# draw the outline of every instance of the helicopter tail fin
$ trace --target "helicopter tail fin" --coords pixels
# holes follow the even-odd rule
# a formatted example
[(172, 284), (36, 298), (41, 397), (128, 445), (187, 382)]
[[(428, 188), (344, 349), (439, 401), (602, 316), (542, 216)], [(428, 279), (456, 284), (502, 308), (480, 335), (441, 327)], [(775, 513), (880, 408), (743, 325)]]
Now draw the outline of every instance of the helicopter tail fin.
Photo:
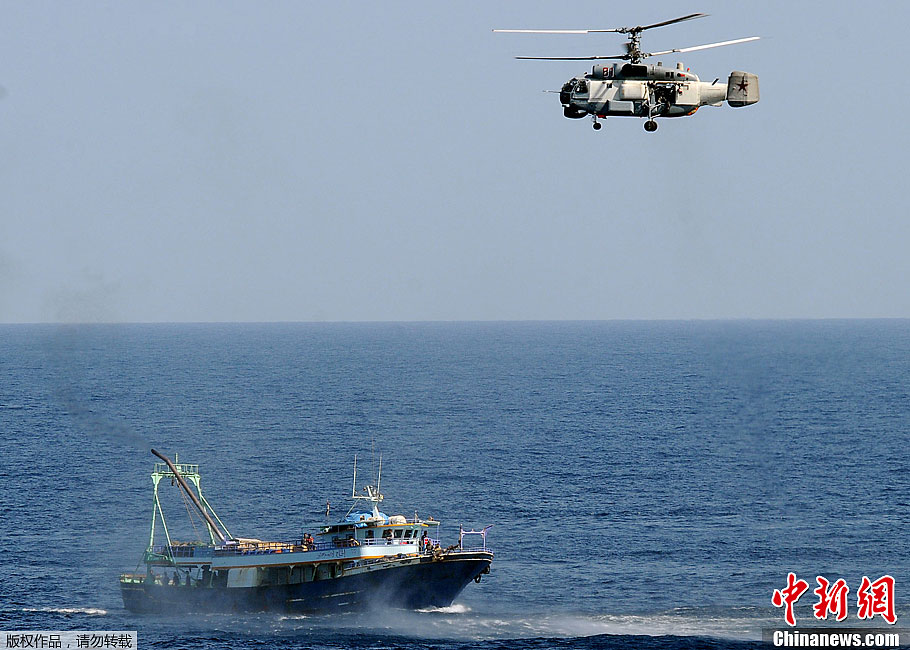
[(728, 79), (726, 99), (731, 107), (742, 107), (754, 104), (759, 101), (759, 84), (757, 75), (740, 71), (732, 71)]

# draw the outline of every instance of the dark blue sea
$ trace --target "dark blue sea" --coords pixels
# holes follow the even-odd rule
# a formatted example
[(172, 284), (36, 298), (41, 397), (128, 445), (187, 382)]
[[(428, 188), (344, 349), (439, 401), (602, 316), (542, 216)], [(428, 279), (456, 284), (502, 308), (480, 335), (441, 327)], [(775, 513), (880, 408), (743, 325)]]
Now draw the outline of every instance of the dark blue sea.
[[(799, 622), (810, 621), (816, 575), (848, 581), (851, 626), (857, 625), (855, 596), (862, 577), (894, 576), (899, 628), (910, 616), (910, 320), (832, 321), (630, 322), (0, 326), (0, 630), (138, 630), (140, 648), (491, 648), (759, 648), (762, 627), (783, 627), (783, 611), (770, 605), (773, 589), (785, 587), (788, 571), (811, 584), (796, 610)], [(348, 508), (354, 454), (364, 475), (376, 469), (381, 452), (384, 512), (441, 519), (443, 538), (457, 542), (458, 528), (493, 525), (488, 540), (496, 554), (492, 572), (445, 610), (409, 612), (385, 610), (335, 616), (130, 614), (122, 606), (117, 575), (135, 570), (147, 543), (152, 513), (150, 447), (201, 465), (203, 491), (234, 536), (289, 540), (323, 524), (326, 501), (339, 516)], [(175, 488), (165, 487), (171, 537), (195, 537)]]

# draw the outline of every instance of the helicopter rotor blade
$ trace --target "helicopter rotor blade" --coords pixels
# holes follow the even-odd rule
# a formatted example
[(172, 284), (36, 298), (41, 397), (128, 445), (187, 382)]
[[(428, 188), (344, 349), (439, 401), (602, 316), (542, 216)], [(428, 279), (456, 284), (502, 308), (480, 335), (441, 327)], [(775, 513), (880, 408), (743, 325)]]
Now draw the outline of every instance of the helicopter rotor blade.
[(641, 31), (685, 21), (708, 16), (708, 14), (702, 13), (696, 13), (653, 24), (645, 26), (640, 26), (633, 28), (626, 28), (630, 31)]
[(743, 38), (696, 46), (668, 50), (644, 54), (642, 54), (642, 58), (662, 55), (673, 53), (682, 53), (718, 47), (730, 45), (752, 41), (761, 39), (757, 36)]
[(492, 32), (503, 33), (528, 33), (551, 34), (577, 34), (600, 33), (631, 33), (668, 25), (697, 18), (705, 17), (709, 14), (699, 13), (695, 13), (689, 15), (645, 26), (626, 27), (607, 29), (493, 29)]
[(549, 29), (545, 30), (531, 29), (494, 29), (491, 31), (498, 33), (528, 33), (551, 34), (577, 34), (600, 33), (620, 32), (620, 29), (590, 29), (584, 30), (580, 29), (576, 30), (570, 29)]
[(542, 60), (565, 61), (576, 61), (599, 60), (627, 60), (631, 57), (627, 54), (622, 55), (610, 56), (597, 56), (575, 57), (549, 57), (527, 56), (517, 56), (514, 58), (521, 60)]

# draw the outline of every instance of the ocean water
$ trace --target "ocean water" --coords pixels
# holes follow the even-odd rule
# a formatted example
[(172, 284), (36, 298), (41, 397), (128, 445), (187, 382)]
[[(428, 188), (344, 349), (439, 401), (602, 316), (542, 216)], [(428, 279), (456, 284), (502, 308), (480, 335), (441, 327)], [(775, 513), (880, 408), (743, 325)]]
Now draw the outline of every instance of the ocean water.
[[(0, 326), (0, 630), (138, 630), (140, 647), (235, 648), (738, 648), (759, 647), (762, 627), (783, 627), (783, 612), (771, 605), (772, 590), (784, 587), (790, 570), (814, 586), (815, 575), (845, 579), (851, 589), (850, 625), (857, 624), (855, 595), (862, 576), (894, 575), (899, 628), (910, 614), (910, 321), (824, 321)], [(347, 509), (354, 454), (363, 477), (382, 463), (383, 511), (441, 519), (443, 538), (457, 542), (458, 524), (478, 528), (493, 523), (488, 540), (496, 554), (492, 572), (444, 611), (403, 612), (383, 610), (336, 616), (131, 614), (122, 609), (117, 575), (135, 569), (149, 538), (152, 447), (201, 466), (203, 491), (234, 536), (288, 539), (322, 525), (327, 500), (335, 516)], [(163, 489), (172, 537), (195, 538), (176, 488)], [(797, 606), (797, 619), (809, 621), (814, 598), (810, 591)]]

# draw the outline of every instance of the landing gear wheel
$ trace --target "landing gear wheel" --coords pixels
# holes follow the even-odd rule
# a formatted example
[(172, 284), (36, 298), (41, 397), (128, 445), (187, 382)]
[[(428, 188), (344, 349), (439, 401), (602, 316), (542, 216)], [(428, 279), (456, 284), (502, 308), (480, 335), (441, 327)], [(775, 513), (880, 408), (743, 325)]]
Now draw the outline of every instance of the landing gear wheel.
[(644, 129), (648, 132), (653, 132), (657, 130), (658, 126), (657, 122), (653, 120), (647, 120), (644, 125)]
[(593, 129), (595, 130), (599, 130), (602, 128), (602, 124), (598, 122), (594, 122), (593, 125)]

